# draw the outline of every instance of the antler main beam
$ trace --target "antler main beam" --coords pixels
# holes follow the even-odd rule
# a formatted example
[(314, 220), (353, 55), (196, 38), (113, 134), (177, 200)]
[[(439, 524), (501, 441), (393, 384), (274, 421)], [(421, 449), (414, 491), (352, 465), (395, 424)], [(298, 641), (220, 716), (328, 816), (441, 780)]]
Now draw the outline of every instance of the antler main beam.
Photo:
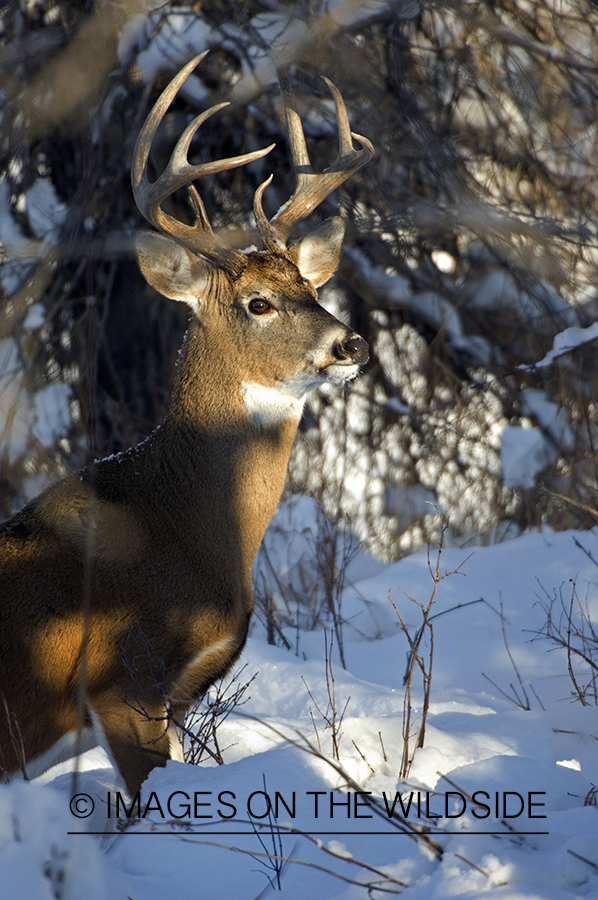
[[(261, 185), (255, 195), (254, 210), (257, 222), (266, 244), (278, 246), (285, 245), (291, 231), (297, 223), (308, 216), (321, 202), (373, 156), (374, 148), (368, 139), (351, 131), (345, 105), (339, 90), (328, 78), (323, 77), (335, 100), (339, 145), (339, 151), (335, 162), (321, 173), (314, 172), (310, 162), (300, 117), (293, 104), (292, 97), (283, 76), (283, 92), (287, 125), (293, 163), (296, 175), (296, 189), (291, 199), (268, 221), (262, 210), (261, 197), (270, 180)], [(362, 148), (358, 150), (353, 147), (353, 138), (361, 144)]]
[[(191, 165), (188, 160), (188, 153), (191, 142), (201, 125), (229, 103), (220, 103), (201, 113), (189, 124), (179, 139), (165, 169), (155, 182), (150, 184), (147, 173), (148, 159), (152, 143), (158, 128), (167, 110), (184, 82), (209, 51), (205, 51), (185, 65), (161, 94), (148, 116), (138, 138), (133, 157), (132, 172), (133, 193), (138, 207), (147, 220), (162, 232), (173, 237), (190, 249), (212, 259), (226, 268), (235, 267), (243, 257), (218, 238), (213, 232), (199, 194), (192, 183), (200, 178), (239, 167), (266, 156), (275, 145), (250, 153), (197, 165)], [(178, 189), (187, 185), (196, 214), (196, 224), (190, 226), (172, 217), (161, 208), (161, 204)]]

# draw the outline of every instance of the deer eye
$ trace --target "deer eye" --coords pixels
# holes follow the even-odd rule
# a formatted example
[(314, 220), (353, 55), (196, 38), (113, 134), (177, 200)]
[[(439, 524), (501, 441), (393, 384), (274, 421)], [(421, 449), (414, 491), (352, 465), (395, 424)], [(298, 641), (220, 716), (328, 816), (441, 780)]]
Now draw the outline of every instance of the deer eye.
[(259, 297), (255, 297), (249, 301), (248, 305), (248, 309), (252, 314), (257, 315), (262, 315), (268, 312), (273, 308), (269, 302)]

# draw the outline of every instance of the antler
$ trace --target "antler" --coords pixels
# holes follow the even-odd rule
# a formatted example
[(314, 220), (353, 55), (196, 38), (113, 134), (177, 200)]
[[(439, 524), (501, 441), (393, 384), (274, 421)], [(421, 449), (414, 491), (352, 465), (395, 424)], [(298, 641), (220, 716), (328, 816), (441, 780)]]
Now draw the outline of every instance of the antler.
[[(270, 152), (275, 145), (250, 153), (193, 166), (187, 160), (190, 143), (201, 125), (229, 103), (225, 102), (216, 105), (197, 116), (187, 127), (178, 141), (165, 169), (155, 182), (150, 183), (147, 174), (147, 164), (152, 143), (159, 125), (184, 81), (209, 51), (205, 51), (183, 67), (161, 94), (148, 116), (138, 138), (134, 153), (132, 168), (133, 191), (138, 208), (149, 222), (162, 232), (234, 274), (244, 267), (246, 256), (229, 246), (213, 232), (200, 196), (193, 183), (197, 179), (241, 166), (261, 158)], [(283, 76), (283, 95), (292, 156), (297, 182), (293, 196), (270, 221), (265, 217), (262, 205), (262, 194), (272, 179), (272, 175), (255, 191), (254, 213), (265, 247), (284, 252), (288, 236), (294, 226), (308, 215), (331, 193), (372, 157), (374, 149), (367, 138), (351, 132), (345, 105), (340, 92), (329, 79), (324, 78), (335, 100), (339, 140), (339, 151), (335, 162), (321, 173), (314, 172), (310, 162), (300, 117), (293, 105), (287, 79)], [(195, 225), (188, 225), (164, 212), (160, 204), (184, 185), (188, 187), (196, 218)], [(359, 151), (354, 148), (352, 138), (363, 146)]]
[[(374, 148), (368, 139), (351, 131), (345, 105), (339, 90), (328, 78), (323, 78), (332, 93), (336, 107), (339, 142), (339, 151), (335, 162), (321, 173), (314, 172), (310, 162), (300, 118), (294, 106), (287, 80), (283, 73), (281, 77), (289, 139), (297, 183), (293, 196), (276, 214), (269, 222), (262, 209), (262, 195), (271, 180), (272, 176), (257, 189), (254, 199), (254, 214), (265, 245), (271, 248), (284, 248), (289, 234), (295, 225), (310, 214), (321, 202), (373, 156)], [(359, 151), (354, 148), (352, 139), (356, 140), (363, 146)]]
[[(202, 177), (236, 168), (261, 158), (271, 151), (273, 144), (264, 149), (230, 158), (213, 161), (198, 165), (191, 165), (188, 161), (188, 152), (191, 141), (201, 125), (214, 114), (229, 104), (225, 102), (216, 105), (197, 116), (187, 127), (178, 141), (165, 169), (155, 182), (150, 183), (147, 174), (148, 158), (153, 140), (160, 123), (184, 81), (209, 51), (205, 51), (185, 65), (161, 94), (148, 116), (138, 138), (133, 157), (132, 172), (133, 193), (138, 207), (147, 220), (159, 230), (173, 237), (193, 251), (213, 260), (220, 266), (233, 272), (243, 267), (245, 256), (227, 245), (213, 232), (200, 196), (192, 182)], [(174, 218), (162, 210), (161, 203), (178, 189), (187, 185), (196, 216), (195, 224), (190, 226)]]

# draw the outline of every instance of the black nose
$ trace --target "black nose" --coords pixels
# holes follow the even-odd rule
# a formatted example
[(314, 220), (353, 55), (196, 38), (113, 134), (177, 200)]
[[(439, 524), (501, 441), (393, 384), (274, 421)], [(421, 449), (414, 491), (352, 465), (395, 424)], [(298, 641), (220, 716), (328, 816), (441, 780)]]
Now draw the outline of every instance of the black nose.
[(354, 363), (361, 365), (365, 364), (369, 359), (369, 350), (368, 345), (364, 339), (357, 335), (353, 335), (347, 339), (335, 345), (335, 354), (340, 361), (350, 360)]

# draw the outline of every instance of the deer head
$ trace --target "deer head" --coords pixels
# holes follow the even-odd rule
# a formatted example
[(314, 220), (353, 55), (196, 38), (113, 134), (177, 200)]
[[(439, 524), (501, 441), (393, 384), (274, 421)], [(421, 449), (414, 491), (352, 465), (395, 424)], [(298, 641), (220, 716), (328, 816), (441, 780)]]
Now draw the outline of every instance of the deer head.
[[(148, 117), (137, 142), (132, 171), (133, 190), (140, 211), (161, 233), (142, 231), (135, 236), (139, 265), (148, 282), (167, 297), (188, 303), (198, 320), (213, 323), (217, 315), (226, 321), (227, 347), (221, 349), (236, 360), (239, 384), (249, 417), (264, 420), (289, 415), (299, 418), (305, 393), (327, 380), (342, 381), (354, 377), (369, 357), (366, 343), (318, 306), (316, 288), (324, 284), (337, 268), (345, 226), (341, 217), (332, 218), (297, 242), (287, 247), (288, 237), (295, 225), (312, 212), (329, 194), (372, 157), (373, 149), (369, 140), (351, 132), (344, 103), (338, 89), (325, 78), (335, 100), (340, 148), (335, 162), (321, 174), (312, 171), (301, 122), (287, 95), (285, 108), (297, 186), (292, 198), (269, 221), (263, 212), (262, 197), (272, 175), (255, 191), (254, 212), (263, 250), (246, 253), (229, 246), (212, 230), (201, 197), (193, 182), (205, 176), (232, 169), (264, 157), (274, 146), (232, 158), (192, 166), (187, 159), (190, 144), (199, 127), (227, 104), (221, 103), (198, 115), (183, 132), (162, 175), (151, 184), (147, 176), (148, 157), (157, 128), (185, 79), (205, 56), (204, 52), (185, 66), (164, 91)], [(195, 215), (193, 226), (174, 219), (160, 205), (178, 189), (187, 186)], [(353, 138), (361, 144), (361, 150), (353, 148)]]

